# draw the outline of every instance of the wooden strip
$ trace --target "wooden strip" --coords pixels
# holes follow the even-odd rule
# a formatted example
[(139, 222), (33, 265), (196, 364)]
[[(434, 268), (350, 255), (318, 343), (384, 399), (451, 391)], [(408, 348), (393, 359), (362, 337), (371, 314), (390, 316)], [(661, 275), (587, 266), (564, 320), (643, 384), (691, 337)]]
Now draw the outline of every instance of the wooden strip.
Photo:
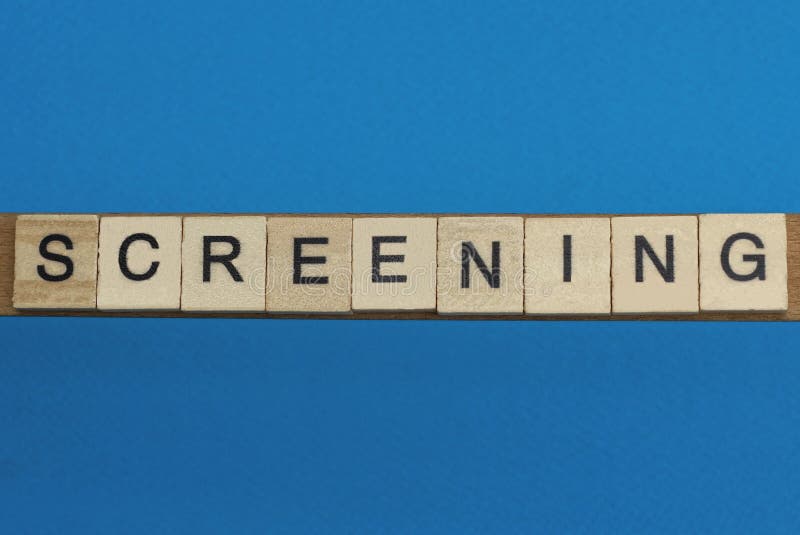
[[(788, 276), (789, 303), (787, 311), (782, 313), (703, 313), (687, 315), (579, 316), (531, 316), (519, 315), (441, 316), (433, 312), (365, 312), (343, 315), (247, 313), (243, 314), (217, 313), (149, 312), (55, 311), (17, 311), (12, 305), (14, 250), (15, 213), (0, 213), (0, 316), (66, 316), (89, 317), (141, 317), (206, 318), (294, 318), (366, 319), (515, 320), (571, 320), (616, 321), (644, 320), (651, 321), (666, 320), (687, 321), (800, 321), (800, 214), (787, 214)], [(378, 214), (255, 214), (270, 217), (286, 216), (299, 217), (330, 217), (335, 216), (358, 217), (374, 217)], [(380, 214), (381, 217), (435, 217), (461, 215), (457, 214)], [(583, 216), (554, 215), (549, 217), (587, 217)], [(185, 214), (157, 214), (162, 215), (189, 215)], [(128, 215), (153, 215), (149, 214), (123, 214)], [(496, 214), (518, 216), (521, 214)], [(104, 215), (122, 215), (118, 214), (99, 214)]]

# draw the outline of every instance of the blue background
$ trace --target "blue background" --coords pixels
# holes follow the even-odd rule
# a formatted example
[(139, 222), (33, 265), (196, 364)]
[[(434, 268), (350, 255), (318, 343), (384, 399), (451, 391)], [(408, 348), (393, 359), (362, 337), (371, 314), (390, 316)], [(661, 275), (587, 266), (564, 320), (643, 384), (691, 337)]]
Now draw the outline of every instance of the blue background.
[[(741, 532), (796, 533), (800, 528), (800, 332), (798, 324), (240, 321), (0, 318), (0, 530), (6, 533), (320, 533)], [(800, 211), (800, 61), (800, 7), (792, 2), (551, 2), (333, 2), (192, 3), (146, 6), (111, 2), (7, 4), (0, 19), (0, 211), (419, 212), (609, 212)]]

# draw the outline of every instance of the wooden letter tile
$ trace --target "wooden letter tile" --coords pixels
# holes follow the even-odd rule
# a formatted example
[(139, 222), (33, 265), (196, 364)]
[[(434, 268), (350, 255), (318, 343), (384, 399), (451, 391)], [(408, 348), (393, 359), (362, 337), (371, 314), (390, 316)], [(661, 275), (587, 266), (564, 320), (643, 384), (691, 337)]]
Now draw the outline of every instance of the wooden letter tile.
[(519, 217), (439, 217), (437, 260), (437, 309), (440, 314), (521, 314), (523, 310), (523, 254), (524, 228), (523, 219)]
[(705, 311), (785, 311), (788, 307), (787, 269), (787, 243), (785, 214), (709, 214), (700, 216), (700, 295), (701, 309)]
[(698, 244), (696, 216), (646, 216), (642, 217), (612, 217), (612, 276), (613, 312), (617, 314), (638, 313), (698, 313)]
[(181, 256), (182, 222), (180, 217), (157, 216), (147, 217), (109, 217), (101, 217), (99, 245), (97, 305), (99, 310), (178, 310), (180, 306), (181, 284)]
[(13, 301), (14, 307), (20, 309), (58, 309), (67, 310), (94, 309), (96, 305), (97, 258), (98, 238), (98, 217), (94, 215), (19, 215), (16, 220), (15, 271)]
[(351, 260), (352, 218), (302, 217), (276, 217), (269, 220), (267, 296), (266, 301), (268, 313), (349, 313), (351, 309)]
[(182, 247), (182, 285), (181, 310), (190, 312), (211, 311), (246, 312), (263, 312), (265, 308), (264, 293), (266, 262), (266, 218), (261, 216), (220, 216), (216, 217), (185, 217)]
[(396, 217), (392, 218), (359, 218), (353, 220), (353, 289), (352, 306), (355, 311), (428, 311), (436, 309), (436, 254), (437, 220), (433, 218), (417, 218)]
[(609, 314), (611, 310), (611, 296), (610, 273), (611, 263), (610, 218), (528, 218), (525, 225), (525, 314)]

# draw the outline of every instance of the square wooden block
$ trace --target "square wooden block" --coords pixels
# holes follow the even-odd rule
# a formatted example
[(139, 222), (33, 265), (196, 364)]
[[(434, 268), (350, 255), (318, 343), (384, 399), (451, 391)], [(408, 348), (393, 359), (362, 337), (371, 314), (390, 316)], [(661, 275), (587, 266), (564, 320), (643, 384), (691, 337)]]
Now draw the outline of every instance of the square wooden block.
[(522, 217), (441, 217), (438, 224), (437, 273), (437, 311), (441, 314), (521, 314), (523, 310), (523, 254), (524, 226)]
[(111, 216), (100, 218), (97, 306), (99, 310), (176, 310), (180, 309), (182, 218), (169, 216), (137, 217), (124, 217)]
[(98, 244), (98, 217), (94, 215), (43, 215), (19, 215), (16, 221), (15, 256), (15, 271), (13, 301), (14, 307), (20, 309), (51, 309), (71, 310), (96, 309), (97, 254)]
[(269, 219), (267, 296), (266, 301), (268, 313), (347, 313), (351, 312), (352, 218), (302, 217), (277, 217)]
[(189, 312), (217, 311), (238, 312), (263, 312), (265, 308), (264, 294), (266, 261), (266, 218), (261, 216), (219, 216), (215, 217), (185, 217), (182, 247), (182, 285), (181, 310)]
[(700, 297), (701, 309), (705, 311), (787, 311), (788, 305), (787, 243), (786, 219), (784, 214), (706, 214), (699, 217), (700, 235)]
[(428, 311), (436, 309), (436, 268), (437, 220), (433, 218), (394, 217), (390, 218), (359, 218), (353, 220), (353, 285), (352, 306), (355, 311)]
[(525, 223), (525, 314), (609, 314), (611, 310), (611, 231), (609, 218), (528, 218)]
[(612, 307), (615, 314), (637, 313), (641, 314), (658, 313), (698, 313), (698, 241), (696, 216), (644, 216), (640, 217), (612, 217)]

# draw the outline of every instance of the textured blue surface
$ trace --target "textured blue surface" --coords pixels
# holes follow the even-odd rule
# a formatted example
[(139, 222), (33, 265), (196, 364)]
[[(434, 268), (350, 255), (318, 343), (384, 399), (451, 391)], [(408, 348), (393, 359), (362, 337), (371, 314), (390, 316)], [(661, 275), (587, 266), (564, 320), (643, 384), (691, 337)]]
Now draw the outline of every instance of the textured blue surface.
[[(473, 533), (586, 532), (590, 533), (797, 532), (800, 528), (800, 330), (798, 324), (224, 321), (218, 320), (0, 319), (0, 521), (3, 533)], [(646, 6), (614, 1), (599, 3), (336, 2), (236, 3), (187, 2), (155, 7), (109, 3), (6, 5), (0, 20), (0, 211), (612, 212), (800, 211), (800, 73), (799, 6), (786, 2), (670, 2)]]

